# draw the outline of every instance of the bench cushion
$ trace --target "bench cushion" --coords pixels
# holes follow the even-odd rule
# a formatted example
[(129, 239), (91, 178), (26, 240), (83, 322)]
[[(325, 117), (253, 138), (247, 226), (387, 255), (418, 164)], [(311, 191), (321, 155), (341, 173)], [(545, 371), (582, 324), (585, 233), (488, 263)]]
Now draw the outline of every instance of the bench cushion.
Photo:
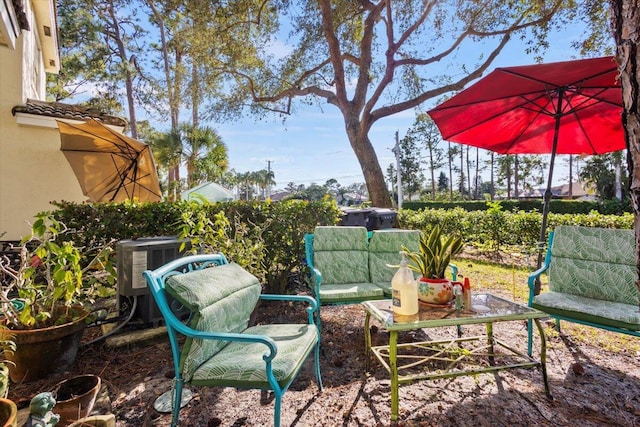
[[(219, 266), (172, 276), (166, 280), (166, 292), (190, 310), (193, 314), (189, 325), (194, 329), (202, 331), (241, 333), (247, 328), (250, 317), (262, 290), (259, 280), (235, 263), (231, 263)], [(229, 342), (187, 338), (183, 347), (180, 368), (186, 381), (190, 381), (195, 371)]]
[[(271, 389), (266, 377), (265, 364), (263, 356), (269, 349), (264, 345), (257, 343), (232, 342), (214, 356), (201, 365), (194, 373), (191, 384), (195, 386), (201, 385), (216, 386), (235, 386), (243, 388), (256, 388)], [(248, 328), (244, 333), (269, 336), (277, 343), (278, 352), (272, 362), (273, 374), (282, 387), (290, 381), (313, 348), (317, 340), (318, 334), (316, 325), (281, 324), (261, 325)]]
[(421, 234), (419, 230), (384, 229), (386, 230), (374, 230), (371, 234), (369, 242), (369, 261), (370, 281), (383, 289), (386, 295), (391, 295), (391, 279), (398, 269), (389, 267), (388, 265), (399, 265), (401, 258), (399, 253), (402, 249), (403, 245), (412, 252), (419, 252), (420, 238)]
[(554, 233), (551, 262), (548, 271), (549, 291), (575, 295), (598, 300), (637, 305), (639, 293), (635, 283), (635, 238), (633, 230), (610, 229), (570, 226), (558, 226)]
[(636, 331), (640, 330), (640, 312), (637, 305), (632, 305), (608, 301), (601, 301), (579, 296), (569, 294), (554, 292), (546, 292), (534, 297), (532, 307), (553, 315), (563, 316), (596, 324)]
[(383, 296), (383, 289), (377, 285), (367, 282), (360, 283), (356, 283), (332, 285), (321, 285), (320, 290), (320, 301), (324, 304), (357, 302), (369, 299), (381, 299)]
[(325, 226), (317, 226), (314, 231), (313, 260), (314, 265), (322, 274), (321, 288), (326, 285), (365, 283), (369, 282), (367, 229), (363, 227)]

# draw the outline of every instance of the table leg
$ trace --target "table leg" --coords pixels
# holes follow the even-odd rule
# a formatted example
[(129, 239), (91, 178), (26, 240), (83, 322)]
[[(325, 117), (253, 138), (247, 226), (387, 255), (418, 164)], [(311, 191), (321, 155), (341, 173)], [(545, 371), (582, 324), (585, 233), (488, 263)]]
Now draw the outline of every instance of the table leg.
[(399, 383), (398, 378), (397, 355), (397, 341), (398, 335), (397, 331), (390, 331), (389, 342), (389, 362), (390, 370), (391, 392), (391, 421), (397, 421), (399, 414)]
[(492, 367), (495, 364), (494, 351), (494, 345), (493, 324), (494, 323), (490, 322), (486, 324), (487, 345), (489, 346), (489, 362)]
[(370, 321), (371, 314), (368, 310), (366, 313), (364, 325), (365, 347), (365, 372), (369, 373), (370, 369), (371, 344)]
[(541, 342), (540, 357), (540, 361), (545, 389), (545, 392), (548, 399), (553, 400), (553, 397), (550, 390), (547, 373), (546, 364), (546, 337), (542, 326), (540, 320), (536, 318), (534, 320), (537, 328), (539, 332)]

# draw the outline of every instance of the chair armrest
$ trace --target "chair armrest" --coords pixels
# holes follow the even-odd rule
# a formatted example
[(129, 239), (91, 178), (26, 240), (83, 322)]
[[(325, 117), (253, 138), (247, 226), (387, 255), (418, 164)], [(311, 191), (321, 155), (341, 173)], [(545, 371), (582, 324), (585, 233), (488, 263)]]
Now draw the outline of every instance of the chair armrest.
[(528, 280), (529, 294), (528, 305), (531, 306), (533, 299), (535, 295), (535, 284), (536, 280), (539, 280), (539, 276), (543, 273), (549, 268), (551, 260), (552, 250), (552, 246), (554, 235), (554, 231), (550, 231), (549, 235), (547, 247), (547, 252), (545, 256), (543, 265), (529, 275)]
[(252, 342), (264, 344), (268, 348), (268, 352), (264, 353), (263, 357), (266, 362), (270, 361), (277, 355), (277, 347), (275, 342), (269, 337), (261, 335), (247, 334), (229, 333), (209, 331), (201, 331), (193, 329), (182, 323), (171, 325), (178, 332), (185, 336), (200, 339), (205, 339), (227, 341), (248, 342)]
[(322, 274), (317, 268), (313, 267), (312, 269), (311, 267), (312, 276), (315, 280), (315, 284), (318, 286), (321, 284), (322, 280)]
[(261, 294), (259, 298), (260, 300), (283, 301), (288, 301), (305, 302), (309, 304), (306, 310), (308, 314), (308, 324), (316, 324), (314, 320), (314, 315), (318, 310), (318, 304), (316, 300), (310, 296), (302, 295), (290, 295), (268, 294)]
[(529, 297), (528, 303), (530, 307), (533, 300), (534, 295), (535, 291), (535, 283), (539, 276), (545, 272), (549, 267), (548, 261), (544, 261), (546, 262), (537, 270), (531, 273), (528, 277)]

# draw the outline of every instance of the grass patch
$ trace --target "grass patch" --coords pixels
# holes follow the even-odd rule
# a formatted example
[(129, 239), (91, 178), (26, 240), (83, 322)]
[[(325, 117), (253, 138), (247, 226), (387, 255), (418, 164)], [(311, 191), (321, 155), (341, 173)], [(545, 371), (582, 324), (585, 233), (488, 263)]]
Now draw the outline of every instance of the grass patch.
[(463, 281), (465, 277), (469, 278), (471, 285), (472, 292), (479, 292), (486, 291), (504, 297), (521, 304), (527, 304), (529, 290), (527, 284), (528, 277), (533, 268), (519, 266), (514, 263), (509, 266), (481, 260), (457, 259), (454, 262), (458, 268), (458, 280)]
[[(471, 283), (472, 292), (490, 292), (523, 305), (527, 305), (529, 292), (527, 282), (528, 276), (535, 268), (518, 265), (514, 262), (510, 265), (500, 264), (490, 261), (462, 258), (453, 260), (458, 268), (458, 280), (463, 281), (464, 277), (468, 277)], [(609, 331), (598, 328), (562, 321), (561, 326), (563, 335), (567, 335), (577, 344), (586, 344), (598, 346), (604, 350), (619, 353), (628, 353), (636, 356), (640, 355), (640, 341), (637, 337)], [(546, 328), (547, 338), (559, 337), (554, 322), (552, 327)], [(546, 282), (546, 275), (542, 275), (543, 290)]]

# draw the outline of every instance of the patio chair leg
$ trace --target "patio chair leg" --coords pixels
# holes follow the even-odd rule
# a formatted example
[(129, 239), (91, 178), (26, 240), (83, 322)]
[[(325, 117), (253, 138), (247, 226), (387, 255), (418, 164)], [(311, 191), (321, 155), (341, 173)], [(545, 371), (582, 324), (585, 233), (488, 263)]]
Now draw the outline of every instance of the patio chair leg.
[(274, 408), (274, 427), (280, 427), (280, 423), (281, 403), (282, 395), (283, 393), (276, 390), (274, 390), (275, 395)]
[(527, 320), (527, 330), (528, 336), (527, 353), (530, 358), (532, 355), (532, 344), (533, 332), (532, 327), (533, 327), (532, 323), (533, 323), (531, 319)]
[(179, 412), (181, 408), (182, 391), (183, 385), (183, 380), (180, 378), (176, 378), (173, 383), (173, 387), (174, 391), (173, 395), (172, 412), (172, 419), (171, 426), (176, 427), (178, 424), (179, 416)]
[(317, 342), (314, 351), (314, 356), (315, 374), (318, 387), (320, 391), (323, 391), (323, 385), (321, 376), (320, 365), (320, 342)]

